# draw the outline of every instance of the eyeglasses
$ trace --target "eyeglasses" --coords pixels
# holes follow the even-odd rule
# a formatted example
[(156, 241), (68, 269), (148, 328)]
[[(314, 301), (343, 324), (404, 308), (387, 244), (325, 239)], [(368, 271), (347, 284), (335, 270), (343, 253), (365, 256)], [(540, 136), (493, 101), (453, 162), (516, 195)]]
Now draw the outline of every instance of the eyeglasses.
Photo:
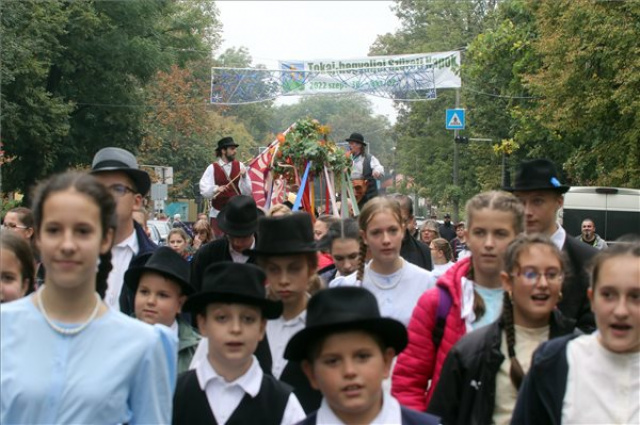
[(27, 229), (30, 227), (21, 225), (17, 225), (14, 223), (4, 223), (2, 226), (2, 228), (15, 230), (16, 229)]
[(125, 185), (121, 184), (114, 184), (108, 187), (108, 188), (114, 197), (123, 197), (128, 192), (135, 194), (136, 192), (135, 190)]
[(522, 277), (524, 283), (531, 285), (536, 285), (540, 280), (541, 276), (545, 275), (544, 276), (548, 284), (556, 284), (561, 283), (564, 279), (564, 273), (559, 270), (551, 270), (541, 273), (534, 269), (527, 268), (523, 270), (516, 274), (510, 275), (513, 277)]

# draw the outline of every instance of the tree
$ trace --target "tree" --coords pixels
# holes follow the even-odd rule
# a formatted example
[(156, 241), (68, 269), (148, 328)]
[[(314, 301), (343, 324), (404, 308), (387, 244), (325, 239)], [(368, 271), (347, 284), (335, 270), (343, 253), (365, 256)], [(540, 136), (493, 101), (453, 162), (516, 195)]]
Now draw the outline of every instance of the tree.
[(86, 166), (99, 148), (109, 145), (122, 147), (135, 151), (141, 141), (142, 118), (146, 109), (144, 102), (144, 87), (160, 69), (168, 69), (172, 63), (184, 64), (189, 60), (205, 57), (220, 37), (215, 6), (203, 0), (193, 2), (173, 1), (108, 1), (86, 2), (21, 0), (2, 2), (2, 117), (3, 137), (7, 154), (16, 157), (10, 166), (3, 167), (5, 190), (27, 190), (37, 179), (69, 167)]

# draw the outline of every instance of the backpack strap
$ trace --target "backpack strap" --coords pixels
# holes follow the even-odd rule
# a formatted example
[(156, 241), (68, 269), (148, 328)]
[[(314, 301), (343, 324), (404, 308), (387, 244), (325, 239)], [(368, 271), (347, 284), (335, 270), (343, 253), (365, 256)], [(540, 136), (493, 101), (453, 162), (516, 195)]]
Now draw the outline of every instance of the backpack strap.
[(452, 303), (452, 299), (451, 294), (447, 290), (440, 286), (437, 286), (438, 290), (438, 306), (436, 314), (436, 321), (434, 329), (432, 333), (432, 340), (435, 347), (435, 352), (437, 352), (443, 337), (446, 323), (446, 319), (450, 310)]

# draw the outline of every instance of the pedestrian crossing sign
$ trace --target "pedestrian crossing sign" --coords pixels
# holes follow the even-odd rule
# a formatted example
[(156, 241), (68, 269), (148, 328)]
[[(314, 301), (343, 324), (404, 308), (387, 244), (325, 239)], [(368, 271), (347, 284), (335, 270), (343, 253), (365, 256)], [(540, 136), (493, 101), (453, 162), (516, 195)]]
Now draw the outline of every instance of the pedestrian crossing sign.
[(445, 122), (447, 130), (461, 130), (465, 129), (465, 109), (447, 109), (446, 112), (446, 122)]

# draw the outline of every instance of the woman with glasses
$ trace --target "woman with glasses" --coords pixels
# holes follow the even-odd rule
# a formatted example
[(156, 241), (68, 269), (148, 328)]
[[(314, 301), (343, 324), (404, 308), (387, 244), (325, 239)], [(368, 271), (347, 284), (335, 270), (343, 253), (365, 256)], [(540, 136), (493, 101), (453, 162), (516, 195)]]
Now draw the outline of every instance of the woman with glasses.
[(427, 411), (440, 416), (443, 425), (477, 423), (503, 425), (510, 423), (521, 383), (530, 366), (533, 353), (540, 344), (552, 338), (573, 333), (576, 322), (563, 316), (555, 307), (562, 296), (561, 291), (565, 268), (562, 254), (553, 242), (544, 235), (519, 235), (508, 247), (505, 259), (505, 267), (500, 276), (504, 290), (503, 312), (498, 320), (463, 337), (449, 352)]
[(421, 227), (419, 237), (420, 241), (424, 243), (428, 246), (430, 245), (431, 241), (435, 239), (440, 238), (439, 227), (437, 221), (429, 219), (425, 221)]
[(14, 208), (8, 211), (5, 216), (3, 222), (3, 229), (7, 229), (13, 231), (27, 241), (31, 242), (33, 237), (34, 232), (33, 228), (34, 224), (34, 220), (33, 215), (30, 209), (22, 207)]

